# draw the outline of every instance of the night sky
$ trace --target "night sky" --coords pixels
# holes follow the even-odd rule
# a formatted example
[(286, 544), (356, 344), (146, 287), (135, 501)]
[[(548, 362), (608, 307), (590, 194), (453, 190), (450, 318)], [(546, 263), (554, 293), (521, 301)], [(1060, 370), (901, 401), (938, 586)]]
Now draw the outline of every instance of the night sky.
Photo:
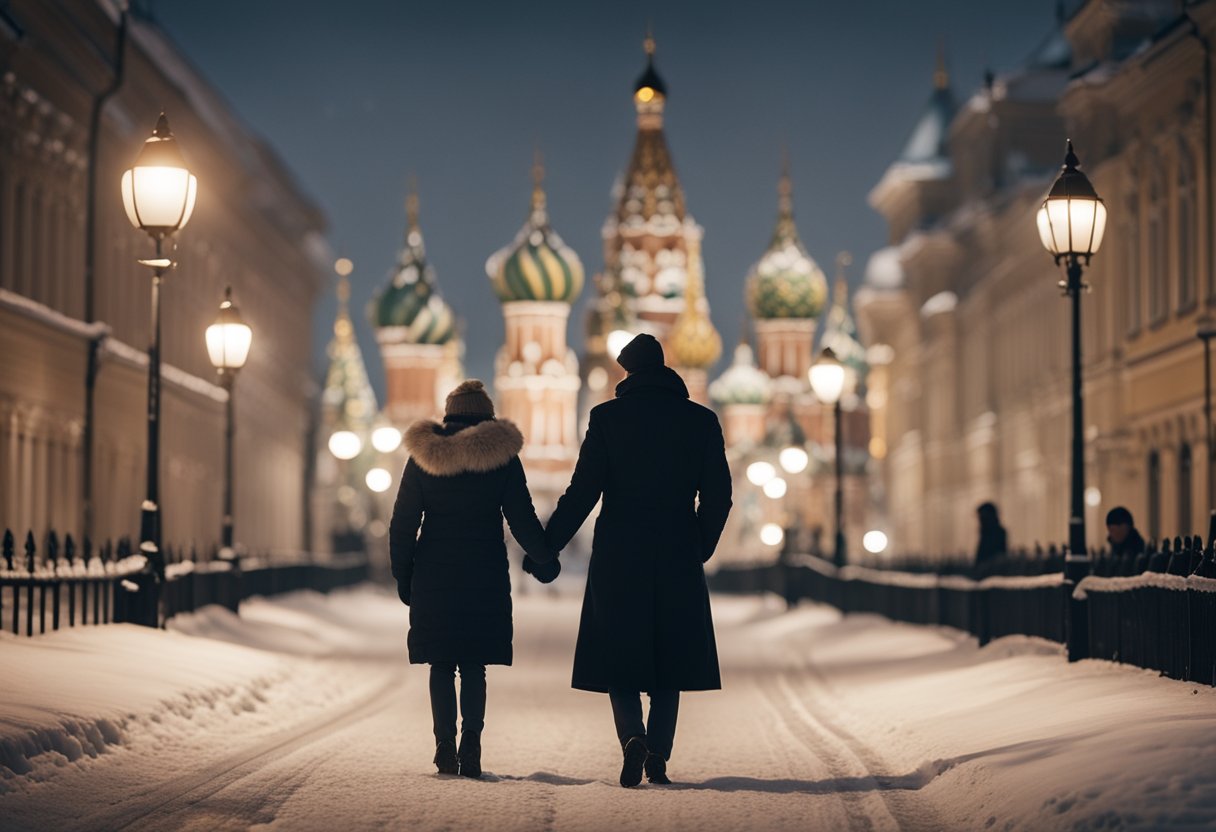
[[(602, 267), (600, 228), (611, 206), (609, 188), (628, 160), (635, 134), (632, 84), (645, 66), (642, 41), (649, 20), (657, 42), (656, 66), (669, 88), (665, 128), (691, 213), (705, 229), (704, 256), (712, 315), (728, 346), (737, 341), (743, 317), (742, 292), (745, 273), (766, 247), (773, 228), (781, 146), (790, 148), (798, 223), (809, 251), (831, 277), (836, 251), (853, 251), (852, 282), (856, 285), (868, 254), (886, 242), (886, 228), (865, 197), (899, 149), (930, 92), (937, 45), (944, 39), (955, 93), (963, 100), (978, 88), (985, 66), (1000, 72), (1015, 67), (1055, 27), (1055, 0), (864, 0), (860, 2), (568, 2), (403, 2), (292, 0), (157, 0), (154, 14), (188, 56), (255, 130), (266, 137), (329, 216), (332, 248), (354, 260), (353, 308), (371, 378), (382, 396), (380, 363), (364, 308), (390, 271), (403, 238), (405, 185), (411, 171), (419, 182), (422, 229), (442, 292), (467, 323), (467, 372), (488, 380), (504, 325), (483, 268), (487, 256), (510, 241), (527, 216), (533, 146), (544, 152), (549, 212), (554, 227), (579, 254), (590, 277)], [(335, 306), (331, 291), (318, 306), (314, 355), (320, 370)], [(577, 304), (570, 343), (581, 348), (583, 302)]]

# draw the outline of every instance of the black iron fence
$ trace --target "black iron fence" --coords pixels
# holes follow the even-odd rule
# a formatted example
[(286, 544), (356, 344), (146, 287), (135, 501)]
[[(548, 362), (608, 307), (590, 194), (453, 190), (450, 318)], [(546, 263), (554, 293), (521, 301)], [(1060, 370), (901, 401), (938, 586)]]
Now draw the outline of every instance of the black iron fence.
[(86, 538), (79, 550), (70, 534), (65, 536), (61, 547), (58, 535), (51, 531), (40, 548), (31, 531), (26, 536), (22, 553), (17, 553), (13, 533), (6, 529), (0, 549), (0, 628), (31, 636), (66, 627), (124, 623), (158, 626), (179, 613), (191, 612), (211, 603), (236, 611), (244, 599), (306, 589), (326, 592), (366, 580), (370, 571), (365, 553), (350, 553), (317, 560), (304, 556), (290, 558), (246, 557), (238, 561), (221, 559), (213, 548), (203, 560), (195, 550), (167, 547), (163, 576), (125, 538), (94, 548)]
[[(982, 646), (995, 638), (1013, 635), (1034, 636), (1061, 643), (1065, 642), (1068, 591), (1087, 608), (1089, 656), (1156, 670), (1172, 678), (1216, 685), (1216, 579), (1209, 574), (1213, 549), (1188, 549), (1185, 545), (1142, 557), (1143, 571), (1129, 575), (1093, 574), (1074, 587), (1066, 586), (1062, 572), (1031, 574), (1034, 570), (1021, 565), (1005, 575), (947, 574), (854, 566), (839, 567), (812, 555), (790, 555), (782, 563), (723, 568), (709, 577), (711, 587), (722, 592), (773, 592), (792, 603), (804, 598), (834, 606), (846, 613), (874, 613), (901, 622), (952, 627), (973, 634)], [(1136, 557), (1127, 559), (1136, 568)], [(1095, 574), (1102, 562), (1095, 560)]]

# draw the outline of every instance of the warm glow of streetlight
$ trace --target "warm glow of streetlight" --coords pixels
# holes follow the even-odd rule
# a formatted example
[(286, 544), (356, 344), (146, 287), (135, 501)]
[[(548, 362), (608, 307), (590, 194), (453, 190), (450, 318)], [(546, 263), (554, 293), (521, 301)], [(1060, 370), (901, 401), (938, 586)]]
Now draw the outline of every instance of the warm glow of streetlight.
[(243, 367), (247, 360), (251, 346), (252, 330), (243, 320), (232, 301), (231, 287), (228, 287), (216, 319), (206, 330), (205, 335), (206, 345), (211, 363), (221, 372), (234, 371)]
[(787, 489), (787, 483), (783, 478), (775, 476), (763, 485), (763, 490), (766, 496), (773, 499), (779, 499), (785, 496)]
[(390, 472), (383, 468), (377, 467), (369, 470), (365, 476), (365, 481), (368, 488), (374, 492), (379, 493), (387, 491), (392, 486), (392, 476)]
[(870, 530), (864, 534), (862, 542), (866, 551), (872, 554), (879, 554), (886, 550), (889, 542), (888, 537), (885, 533), (880, 530)]
[(349, 276), (353, 270), (353, 262), (348, 258), (343, 257), (336, 260), (334, 266), (335, 272), (340, 276)]
[(374, 429), (371, 436), (371, 444), (376, 451), (383, 453), (390, 453), (396, 450), (400, 446), (402, 439), (401, 432), (396, 428), (390, 425), (387, 425)]
[(1084, 494), (1085, 504), (1091, 507), (1096, 507), (1100, 505), (1102, 500), (1102, 495), (1100, 489), (1095, 486), (1086, 487)]
[(797, 446), (790, 446), (783, 449), (779, 455), (779, 463), (781, 467), (786, 473), (793, 474), (798, 474), (805, 470), (809, 462), (809, 456), (804, 448)]
[(1105, 206), (1088, 179), (1078, 168), (1080, 164), (1069, 141), (1063, 167), (1037, 214), (1036, 221), (1042, 244), (1059, 261), (1066, 257), (1089, 259), (1100, 247), (1103, 240), (1107, 214)]
[(840, 399), (846, 385), (846, 372), (844, 367), (830, 348), (825, 348), (822, 352), (820, 358), (809, 370), (809, 380), (813, 391), (818, 399), (824, 404), (835, 405)]
[(354, 432), (347, 430), (340, 430), (333, 433), (328, 440), (328, 448), (335, 457), (341, 460), (348, 460), (356, 458), (362, 450), (363, 444), (359, 436)]
[(778, 546), (784, 541), (784, 532), (780, 525), (773, 523), (765, 523), (760, 530), (760, 538), (763, 544), (770, 546)]
[(197, 194), (197, 179), (190, 173), (165, 116), (162, 112), (151, 136), (147, 139), (133, 166), (124, 173), (121, 180), (121, 191), (125, 211), (132, 225), (158, 238), (170, 235), (184, 227), (192, 215)]
[(757, 461), (750, 464), (746, 470), (746, 475), (749, 481), (754, 485), (762, 487), (777, 475), (776, 469), (771, 463), (764, 461)]
[(634, 336), (626, 330), (619, 329), (611, 332), (607, 339), (607, 348), (610, 355), (614, 360), (618, 357), (622, 351), (632, 340)]

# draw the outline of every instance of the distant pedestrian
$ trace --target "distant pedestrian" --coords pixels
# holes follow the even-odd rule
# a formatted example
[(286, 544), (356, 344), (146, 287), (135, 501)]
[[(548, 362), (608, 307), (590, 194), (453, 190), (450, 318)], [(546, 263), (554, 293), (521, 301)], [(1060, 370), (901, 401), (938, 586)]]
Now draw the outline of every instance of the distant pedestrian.
[[(714, 553), (730, 509), (732, 484), (719, 423), (714, 412), (691, 401), (681, 376), (664, 364), (662, 347), (654, 337), (640, 334), (623, 349), (617, 360), (629, 375), (616, 386), (616, 398), (593, 408), (572, 481), (546, 526), (550, 546), (557, 552), (569, 542), (602, 496), (602, 507), (597, 520), (574, 662), (572, 686), (579, 689), (608, 693), (624, 760), (620, 776), (621, 786), (636, 786), (645, 774), (651, 783), (668, 784), (666, 767), (672, 751), (681, 691), (720, 689), (721, 685), (711, 612), (703, 565)], [(650, 697), (649, 717), (643, 721), (641, 694), (644, 690)]]
[(991, 566), (992, 562), (1006, 555), (1008, 551), (1008, 546), (1006, 530), (1000, 523), (998, 510), (995, 504), (991, 502), (986, 502), (977, 507), (977, 516), (979, 527), (979, 540), (976, 551), (975, 561), (977, 568), (982, 569)]
[[(503, 517), (527, 555), (524, 568), (546, 581), (554, 579), (560, 566), (545, 541), (544, 531), (536, 515), (518, 454), (524, 438), (514, 423), (495, 419), (493, 405), (481, 382), (472, 379), (461, 384), (447, 396), (444, 422), (422, 420), (409, 427), (403, 441), (410, 455), (401, 480), (390, 527), (391, 564), (401, 600), (410, 607), (409, 656), (412, 664), (430, 664), (430, 694), (438, 773), (481, 777), (481, 741), (486, 705), (486, 664), (512, 664), (512, 621), (509, 570), (503, 531)], [(460, 673), (460, 713), (463, 719), (459, 749), (456, 744), (457, 700), (454, 674)]]
[(1136, 528), (1132, 514), (1128, 509), (1122, 506), (1117, 506), (1108, 512), (1106, 518), (1107, 537), (1112, 559), (1127, 560), (1133, 561), (1145, 552), (1146, 544), (1144, 539)]

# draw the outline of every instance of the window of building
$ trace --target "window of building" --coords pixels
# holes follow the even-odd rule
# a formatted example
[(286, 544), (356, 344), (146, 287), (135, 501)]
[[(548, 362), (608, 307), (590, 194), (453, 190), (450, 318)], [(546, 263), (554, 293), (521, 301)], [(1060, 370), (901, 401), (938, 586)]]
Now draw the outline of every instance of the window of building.
[(1161, 465), (1159, 453), (1155, 450), (1149, 453), (1148, 463), (1148, 523), (1147, 528), (1150, 539), (1155, 540), (1160, 538), (1161, 502)]
[(1138, 333), (1141, 325), (1141, 280), (1139, 212), (1139, 196), (1134, 190), (1127, 198), (1125, 204), (1125, 220), (1121, 224), (1121, 233), (1124, 286), (1122, 305), (1125, 330), (1129, 337)]
[(1191, 510), (1192, 506), (1192, 486), (1193, 460), (1191, 446), (1187, 443), (1183, 443), (1179, 450), (1178, 483), (1178, 521), (1177, 526), (1179, 533), (1185, 535), (1190, 533), (1192, 522)]
[(1199, 238), (1197, 226), (1195, 168), (1189, 147), (1183, 146), (1180, 151), (1177, 169), (1177, 258), (1179, 289), (1179, 309), (1187, 309), (1196, 302), (1198, 282), (1196, 248)]
[(1168, 234), (1166, 184), (1160, 162), (1150, 166), (1147, 212), (1147, 275), (1149, 298), (1149, 323), (1159, 323), (1168, 313), (1170, 280), (1168, 264)]

